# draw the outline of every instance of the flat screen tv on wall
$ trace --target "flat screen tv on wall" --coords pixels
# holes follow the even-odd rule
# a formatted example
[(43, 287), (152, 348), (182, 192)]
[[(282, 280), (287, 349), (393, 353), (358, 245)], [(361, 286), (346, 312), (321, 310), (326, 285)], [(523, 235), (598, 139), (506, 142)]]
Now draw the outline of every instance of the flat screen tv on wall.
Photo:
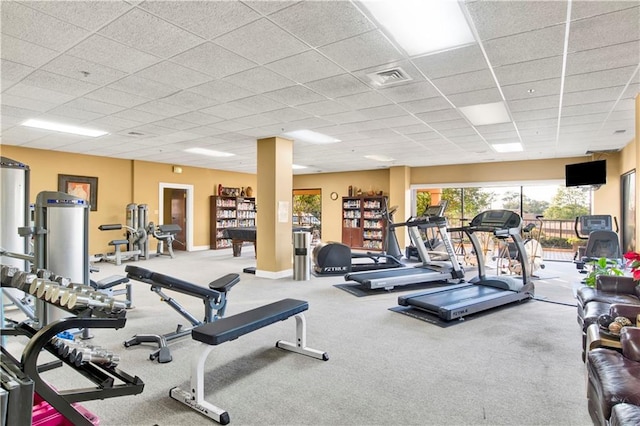
[(566, 187), (586, 186), (606, 184), (606, 160), (598, 160), (596, 161), (572, 164), (567, 164), (565, 167), (565, 173)]

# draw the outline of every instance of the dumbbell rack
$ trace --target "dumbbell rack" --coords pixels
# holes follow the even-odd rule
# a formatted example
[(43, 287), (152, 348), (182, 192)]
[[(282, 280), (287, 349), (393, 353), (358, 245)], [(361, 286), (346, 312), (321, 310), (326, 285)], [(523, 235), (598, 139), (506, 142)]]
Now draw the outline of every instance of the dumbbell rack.
[[(29, 377), (33, 380), (35, 392), (37, 393), (63, 416), (75, 425), (93, 425), (91, 421), (81, 414), (73, 404), (77, 402), (138, 394), (142, 392), (144, 385), (143, 381), (136, 376), (132, 376), (112, 365), (89, 362), (77, 365), (58, 353), (52, 342), (53, 338), (63, 331), (87, 328), (109, 328), (118, 329), (124, 327), (126, 322), (126, 310), (110, 310), (99, 307), (86, 306), (75, 309), (70, 309), (58, 303), (51, 304), (74, 315), (51, 323), (37, 330), (26, 322), (16, 323), (12, 329), (2, 329), (2, 335), (24, 335), (30, 339), (23, 351), (20, 362), (16, 359), (2, 346), (2, 352)], [(71, 389), (59, 391), (41, 378), (40, 373), (49, 369), (61, 366), (63, 363), (94, 383), (94, 388)], [(43, 366), (38, 366), (38, 358), (44, 349), (60, 360)], [(2, 286), (7, 288), (11, 285), (3, 279)], [(43, 296), (38, 298), (45, 300)]]

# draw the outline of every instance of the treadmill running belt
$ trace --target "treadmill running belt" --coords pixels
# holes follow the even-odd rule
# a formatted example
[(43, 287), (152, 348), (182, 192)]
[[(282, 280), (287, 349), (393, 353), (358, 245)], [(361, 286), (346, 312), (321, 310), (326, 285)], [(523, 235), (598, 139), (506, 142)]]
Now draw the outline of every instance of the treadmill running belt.
[(409, 296), (405, 298), (406, 304), (415, 307), (424, 309), (431, 312), (437, 313), (440, 308), (459, 304), (466, 301), (470, 301), (500, 293), (504, 293), (506, 290), (478, 285), (470, 285), (466, 287), (456, 289), (452, 291), (444, 291), (437, 293), (427, 295), (411, 297)]
[(392, 287), (409, 284), (415, 284), (434, 281), (444, 281), (451, 276), (443, 274), (439, 271), (425, 267), (411, 267), (409, 268), (397, 268), (367, 272), (354, 273), (345, 275), (345, 280), (350, 280), (355, 281), (371, 289)]

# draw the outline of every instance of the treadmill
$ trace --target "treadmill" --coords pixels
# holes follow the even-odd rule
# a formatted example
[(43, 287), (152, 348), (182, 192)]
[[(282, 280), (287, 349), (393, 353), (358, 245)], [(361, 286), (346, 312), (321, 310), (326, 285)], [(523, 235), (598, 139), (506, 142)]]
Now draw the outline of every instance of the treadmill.
[[(464, 272), (458, 261), (452, 244), (448, 236), (446, 218), (442, 216), (424, 216), (415, 218), (410, 218), (407, 222), (392, 224), (393, 227), (406, 226), (412, 243), (417, 249), (422, 263), (414, 267), (406, 267), (383, 270), (349, 273), (344, 276), (345, 281), (355, 281), (365, 288), (370, 289), (378, 289), (382, 288), (388, 290), (398, 286), (439, 281), (447, 281), (453, 279), (464, 280)], [(441, 236), (448, 257), (446, 261), (433, 262), (430, 257), (420, 233), (420, 229), (437, 228)]]
[[(478, 275), (467, 283), (431, 289), (418, 293), (398, 297), (398, 305), (407, 306), (433, 314), (444, 320), (452, 320), (507, 304), (530, 299), (534, 296), (534, 286), (530, 278), (529, 264), (521, 235), (522, 219), (518, 214), (508, 210), (489, 210), (479, 214), (467, 225), (451, 231), (463, 231), (470, 239), (478, 261)], [(522, 267), (522, 277), (518, 277), (502, 275), (498, 276), (486, 276), (482, 247), (476, 232), (490, 232), (499, 238), (511, 238), (516, 246), (520, 263)]]

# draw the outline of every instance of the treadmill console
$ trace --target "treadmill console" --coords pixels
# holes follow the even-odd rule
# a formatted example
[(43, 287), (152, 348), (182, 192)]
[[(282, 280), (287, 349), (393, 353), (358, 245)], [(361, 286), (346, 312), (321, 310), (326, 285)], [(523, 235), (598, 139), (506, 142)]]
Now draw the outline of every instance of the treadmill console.
[(506, 231), (510, 234), (515, 233), (519, 233), (522, 225), (522, 218), (516, 213), (509, 210), (488, 210), (483, 212), (482, 212), (473, 218), (469, 226), (472, 228), (476, 228), (493, 232)]

